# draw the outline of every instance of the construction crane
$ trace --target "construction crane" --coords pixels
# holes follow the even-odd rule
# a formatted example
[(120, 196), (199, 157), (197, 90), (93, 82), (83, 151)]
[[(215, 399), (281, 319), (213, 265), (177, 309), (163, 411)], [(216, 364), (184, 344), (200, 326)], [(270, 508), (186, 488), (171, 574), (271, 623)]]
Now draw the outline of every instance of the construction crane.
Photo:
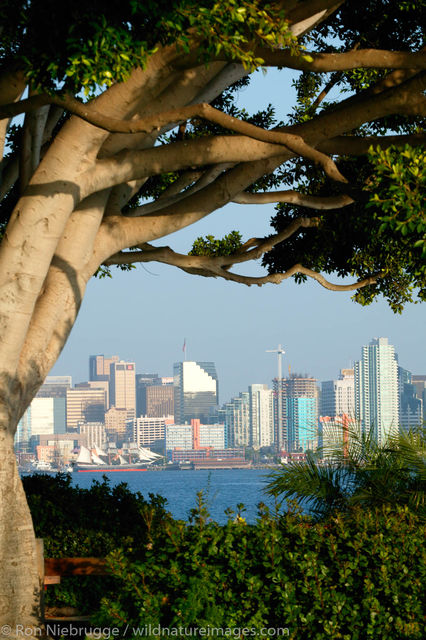
[(271, 350), (266, 350), (267, 353), (277, 353), (278, 367), (278, 372), (277, 389), (278, 393), (277, 400), (277, 446), (278, 452), (281, 452), (282, 447), (283, 443), (283, 434), (282, 397), (282, 356), (285, 352), (280, 343), (277, 349)]

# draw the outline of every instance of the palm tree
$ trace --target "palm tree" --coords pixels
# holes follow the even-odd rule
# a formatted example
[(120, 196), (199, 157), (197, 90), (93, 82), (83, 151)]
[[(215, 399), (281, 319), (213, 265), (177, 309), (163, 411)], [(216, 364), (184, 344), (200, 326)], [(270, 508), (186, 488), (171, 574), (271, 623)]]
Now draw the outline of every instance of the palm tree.
[(426, 463), (425, 464), (426, 436), (424, 426), (389, 437), (383, 445), (378, 444), (371, 435), (352, 428), (348, 432), (348, 437), (339, 446), (335, 445), (320, 449), (314, 452), (308, 451), (305, 461), (293, 462), (270, 474), (266, 490), (267, 494), (286, 499), (296, 499), (303, 508), (315, 518), (322, 518), (337, 510), (345, 511), (356, 505), (371, 507), (383, 505), (394, 506), (406, 506), (421, 517), (426, 518), (425, 505)]

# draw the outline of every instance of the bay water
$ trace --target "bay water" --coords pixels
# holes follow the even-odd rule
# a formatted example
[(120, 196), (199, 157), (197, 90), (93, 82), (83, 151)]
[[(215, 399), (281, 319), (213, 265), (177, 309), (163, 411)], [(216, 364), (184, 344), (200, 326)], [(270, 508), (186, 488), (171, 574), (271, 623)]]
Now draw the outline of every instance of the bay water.
[(160, 495), (167, 500), (166, 508), (177, 519), (188, 520), (191, 509), (195, 508), (197, 500), (196, 493), (202, 491), (211, 518), (221, 524), (227, 521), (226, 509), (230, 508), (236, 512), (238, 503), (244, 503), (245, 509), (241, 515), (250, 523), (254, 523), (258, 513), (257, 505), (262, 502), (274, 510), (274, 499), (265, 493), (268, 469), (227, 469), (225, 470), (182, 470), (146, 471), (131, 472), (127, 471), (113, 472), (103, 474), (98, 472), (76, 472), (72, 474), (72, 483), (82, 488), (89, 488), (93, 481), (102, 481), (102, 476), (106, 475), (112, 486), (125, 482), (132, 492), (140, 492), (147, 500), (150, 493)]

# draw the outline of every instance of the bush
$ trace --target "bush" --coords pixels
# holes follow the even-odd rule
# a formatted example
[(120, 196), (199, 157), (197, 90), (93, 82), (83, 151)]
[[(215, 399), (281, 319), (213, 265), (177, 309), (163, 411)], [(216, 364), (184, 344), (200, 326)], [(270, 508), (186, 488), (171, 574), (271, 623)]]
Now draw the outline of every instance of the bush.
[(308, 640), (338, 638), (350, 640), (410, 638), (422, 638), (422, 585), (424, 581), (424, 559), (422, 555), (425, 527), (416, 516), (403, 507), (391, 512), (386, 506), (369, 511), (355, 509), (349, 513), (334, 515), (319, 523), (297, 514), (271, 514), (264, 506), (255, 525), (247, 525), (239, 515), (224, 525), (209, 522), (201, 499), (201, 509), (194, 512), (192, 522), (169, 521), (148, 541), (145, 556), (135, 561), (130, 560), (122, 549), (108, 555), (108, 565), (120, 584), (114, 595), (103, 598), (101, 608), (94, 620), (100, 626), (118, 627), (132, 637), (131, 629), (158, 625), (164, 628), (227, 628), (235, 637), (237, 629), (288, 628), (288, 637)]
[(406, 506), (356, 507), (344, 512), (334, 513), (319, 521), (296, 512), (282, 513), (278, 506), (273, 514), (263, 505), (259, 505), (259, 517), (254, 525), (247, 524), (242, 516), (243, 505), (236, 515), (230, 511), (228, 523), (220, 525), (210, 520), (202, 494), (189, 522), (175, 520), (166, 512), (164, 499), (152, 495), (148, 502), (139, 494), (132, 494), (125, 484), (112, 489), (106, 479), (87, 490), (72, 487), (69, 477), (34, 476), (23, 479), (38, 535), (45, 539), (46, 556), (106, 556), (111, 576), (69, 579), (47, 591), (47, 604), (76, 606), (82, 613), (95, 613), (93, 623), (102, 628), (120, 628), (120, 638), (133, 637), (132, 627), (144, 629), (143, 636), (150, 637), (147, 627), (178, 628), (222, 628), (228, 637), (242, 635), (237, 629), (259, 630), (263, 628), (288, 630), (286, 637), (310, 640), (340, 639), (345, 640), (422, 638), (423, 611), (422, 602), (425, 573), (424, 550), (425, 522)]
[[(89, 489), (83, 489), (72, 485), (71, 477), (67, 474), (35, 474), (22, 477), (23, 483), (33, 520), (36, 536), (44, 539), (44, 556), (53, 558), (70, 557), (103, 557), (120, 547), (128, 558), (143, 556), (147, 537), (165, 522), (172, 519), (166, 508), (166, 499), (149, 493), (149, 501), (138, 492), (132, 493), (125, 482), (112, 487), (107, 477), (103, 475), (102, 482), (94, 481)], [(47, 588), (45, 601), (48, 606), (69, 606), (77, 608), (83, 615), (98, 608), (101, 597), (116, 589), (116, 580), (112, 577), (64, 577), (60, 584)]]

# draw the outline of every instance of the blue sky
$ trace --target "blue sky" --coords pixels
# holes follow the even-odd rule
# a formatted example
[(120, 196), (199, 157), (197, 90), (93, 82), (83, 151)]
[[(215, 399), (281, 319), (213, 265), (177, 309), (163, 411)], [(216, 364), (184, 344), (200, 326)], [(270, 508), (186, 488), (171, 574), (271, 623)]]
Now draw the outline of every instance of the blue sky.
[[(327, 291), (314, 281), (300, 286), (289, 280), (278, 286), (250, 287), (220, 280), (192, 276), (167, 265), (148, 263), (126, 274), (115, 270), (113, 279), (95, 280), (89, 283), (82, 309), (69, 340), (51, 374), (72, 374), (74, 383), (88, 379), (88, 355), (102, 353), (136, 361), (138, 372), (157, 372), (161, 375), (172, 375), (173, 362), (183, 359), (182, 345), (186, 337), (187, 359), (215, 361), (219, 375), (220, 401), (224, 402), (253, 383), (270, 383), (277, 370), (276, 355), (264, 352), (281, 343), (286, 351), (283, 361), (283, 372), (291, 366), (292, 371), (307, 373), (321, 380), (336, 378), (340, 368), (349, 367), (360, 355), (361, 346), (375, 337), (385, 336), (395, 345), (401, 365), (415, 373), (426, 373), (426, 349), (424, 340), (426, 321), (425, 305), (409, 305), (401, 315), (395, 315), (383, 300), (365, 308), (351, 301), (351, 294)], [(179, 251), (188, 252), (194, 238), (210, 233), (220, 237), (238, 228), (245, 238), (270, 234), (269, 221), (274, 209), (273, 205), (259, 206), (230, 205), (189, 228), (165, 238), (159, 244), (168, 244)], [(259, 71), (252, 85), (239, 93), (238, 104), (252, 112), (271, 102), (279, 107), (278, 116), (283, 118), (289, 110), (293, 94), (290, 75), (270, 70), (265, 76)], [(258, 265), (246, 266), (246, 273), (261, 273)]]

